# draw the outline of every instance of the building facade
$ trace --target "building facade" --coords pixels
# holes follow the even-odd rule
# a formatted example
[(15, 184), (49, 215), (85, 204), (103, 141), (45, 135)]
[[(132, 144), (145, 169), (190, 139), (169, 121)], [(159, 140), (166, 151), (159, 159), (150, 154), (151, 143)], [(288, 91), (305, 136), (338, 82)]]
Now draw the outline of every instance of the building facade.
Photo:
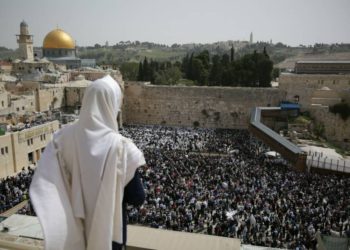
[(295, 73), (300, 74), (349, 74), (350, 72), (350, 61), (297, 61), (295, 65)]
[(302, 74), (286, 73), (282, 73), (279, 78), (279, 88), (287, 93), (286, 99), (290, 101), (294, 101), (298, 102), (301, 106), (302, 110), (308, 110), (314, 104), (319, 104), (314, 102), (313, 98), (319, 96), (319, 92), (323, 89), (328, 88), (331, 92), (322, 91), (325, 92), (321, 95), (325, 98), (328, 93), (332, 96), (328, 97), (335, 97), (335, 93), (340, 99), (345, 99), (350, 90), (350, 74)]
[(58, 130), (59, 126), (58, 121), (53, 121), (44, 124), (25, 129), (21, 131), (7, 133), (4, 135), (0, 136), (0, 178), (12, 175), (20, 171), (23, 167), (27, 167), (31, 164), (35, 163), (40, 159), (41, 155), (45, 148), (47, 144), (52, 138), (54, 132)]

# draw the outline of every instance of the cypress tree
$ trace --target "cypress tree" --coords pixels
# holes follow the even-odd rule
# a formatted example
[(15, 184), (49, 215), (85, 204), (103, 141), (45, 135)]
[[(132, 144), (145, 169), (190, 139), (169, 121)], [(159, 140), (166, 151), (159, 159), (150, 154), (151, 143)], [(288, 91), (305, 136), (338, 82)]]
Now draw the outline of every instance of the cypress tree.
[(141, 60), (139, 63), (138, 75), (137, 78), (138, 81), (143, 81), (144, 79), (143, 70), (143, 66)]
[(266, 46), (264, 46), (263, 55), (267, 58), (269, 58), (269, 55), (268, 55), (266, 50)]
[(150, 73), (150, 69), (147, 58), (146, 56), (143, 62), (143, 77), (144, 79), (142, 80), (146, 81), (150, 81), (151, 79)]
[(232, 44), (231, 51), (231, 59), (230, 57), (232, 63), (234, 60), (234, 53), (235, 53), (233, 45)]
[(194, 53), (192, 53), (189, 60), (186, 73), (186, 78), (191, 80), (195, 80), (192, 78), (194, 78), (193, 75), (193, 59)]

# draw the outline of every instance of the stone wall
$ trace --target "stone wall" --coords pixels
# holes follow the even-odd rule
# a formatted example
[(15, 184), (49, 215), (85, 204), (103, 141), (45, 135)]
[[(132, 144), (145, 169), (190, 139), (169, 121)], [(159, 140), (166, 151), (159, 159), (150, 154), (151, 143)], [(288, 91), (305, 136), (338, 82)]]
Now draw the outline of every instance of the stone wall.
[(324, 135), (326, 139), (336, 145), (345, 149), (350, 150), (350, 117), (345, 121), (338, 115), (336, 115), (328, 111), (328, 108), (310, 108), (310, 114), (313, 118), (315, 120), (316, 124), (320, 124), (324, 126)]
[(10, 106), (9, 113), (15, 113), (19, 115), (22, 115), (26, 113), (27, 112), (34, 112), (35, 110), (35, 99), (34, 95), (23, 95), (19, 96), (11, 96), (11, 101)]
[(301, 105), (302, 110), (308, 110), (311, 106), (312, 102), (312, 98), (315, 94), (315, 91), (319, 90), (326, 87), (333, 91), (337, 92), (340, 97), (344, 91), (349, 91), (350, 87), (350, 74), (345, 75), (337, 74), (330, 75), (320, 74), (298, 74), (284, 73), (279, 78), (279, 89), (287, 93), (286, 99), (294, 102), (295, 96), (299, 96), (299, 102)]
[(76, 107), (81, 106), (82, 101), (86, 87), (78, 87), (70, 86), (65, 88), (65, 106), (70, 107)]
[(181, 126), (193, 126), (217, 128), (247, 128), (251, 109), (256, 106), (277, 106), (285, 97), (285, 93), (277, 89), (267, 88), (240, 88), (218, 87), (196, 87), (174, 86), (162, 86), (148, 85), (144, 83), (127, 83), (125, 86), (125, 94), (123, 112), (123, 121), (127, 124), (157, 124)]
[(51, 109), (56, 109), (62, 107), (63, 104), (64, 106), (64, 88), (62, 87), (51, 87), (53, 88), (48, 88), (40, 89), (36, 91), (36, 102), (37, 108), (36, 106), (37, 111), (41, 112), (48, 111)]

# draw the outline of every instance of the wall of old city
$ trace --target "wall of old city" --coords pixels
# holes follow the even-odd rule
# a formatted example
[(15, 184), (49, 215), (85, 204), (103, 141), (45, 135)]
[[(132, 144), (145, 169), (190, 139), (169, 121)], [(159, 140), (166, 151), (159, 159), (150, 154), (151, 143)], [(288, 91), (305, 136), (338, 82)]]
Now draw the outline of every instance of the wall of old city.
[(7, 91), (12, 94), (19, 95), (25, 94), (31, 92), (33, 92), (41, 87), (39, 82), (31, 81), (23, 81), (18, 83), (14, 82), (6, 82), (5, 87), (6, 91)]
[(286, 98), (291, 101), (295, 101), (295, 96), (299, 96), (299, 102), (301, 105), (303, 110), (309, 109), (312, 103), (312, 98), (315, 94), (315, 91), (326, 87), (333, 91), (337, 92), (340, 97), (344, 91), (349, 91), (350, 87), (350, 74), (296, 74), (286, 73), (280, 75), (279, 80), (279, 89), (286, 92), (287, 94)]
[(63, 87), (52, 87), (50, 88), (43, 88), (36, 91), (36, 99), (37, 111), (42, 112), (50, 110), (59, 108), (63, 106), (64, 106), (64, 95), (65, 91)]
[(321, 108), (319, 107), (310, 109), (310, 113), (311, 117), (315, 120), (316, 124), (319, 124), (324, 127), (324, 137), (329, 141), (340, 147), (350, 151), (350, 118), (344, 121), (340, 116), (332, 113), (328, 111), (328, 107)]
[(81, 105), (84, 94), (86, 87), (81, 87), (67, 86), (65, 89), (65, 105), (69, 107), (77, 107)]
[(256, 106), (277, 106), (281, 101), (285, 99), (285, 92), (277, 89), (269, 88), (240, 88), (218, 87), (196, 87), (174, 86), (161, 86), (149, 85), (142, 83), (129, 83), (125, 85), (125, 93), (123, 113), (123, 122), (129, 124), (157, 124), (183, 126), (194, 126), (218, 128), (247, 128), (251, 109)]

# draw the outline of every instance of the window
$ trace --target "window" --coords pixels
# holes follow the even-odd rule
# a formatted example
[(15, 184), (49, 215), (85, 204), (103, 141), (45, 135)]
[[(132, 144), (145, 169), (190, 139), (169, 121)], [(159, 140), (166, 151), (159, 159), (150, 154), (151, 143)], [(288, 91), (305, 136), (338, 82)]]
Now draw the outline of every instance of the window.
[(33, 138), (27, 140), (27, 144), (28, 146), (33, 145)]
[(4, 148), (1, 148), (1, 154), (4, 155)]
[(16, 111), (19, 111), (20, 110), (18, 106), (16, 109)]
[(2, 107), (4, 107), (4, 101), (0, 102), (2, 103)]
[(5, 149), (5, 153), (8, 154), (8, 147), (6, 145)]
[(22, 110), (25, 110), (25, 108), (26, 107), (22, 106)]

